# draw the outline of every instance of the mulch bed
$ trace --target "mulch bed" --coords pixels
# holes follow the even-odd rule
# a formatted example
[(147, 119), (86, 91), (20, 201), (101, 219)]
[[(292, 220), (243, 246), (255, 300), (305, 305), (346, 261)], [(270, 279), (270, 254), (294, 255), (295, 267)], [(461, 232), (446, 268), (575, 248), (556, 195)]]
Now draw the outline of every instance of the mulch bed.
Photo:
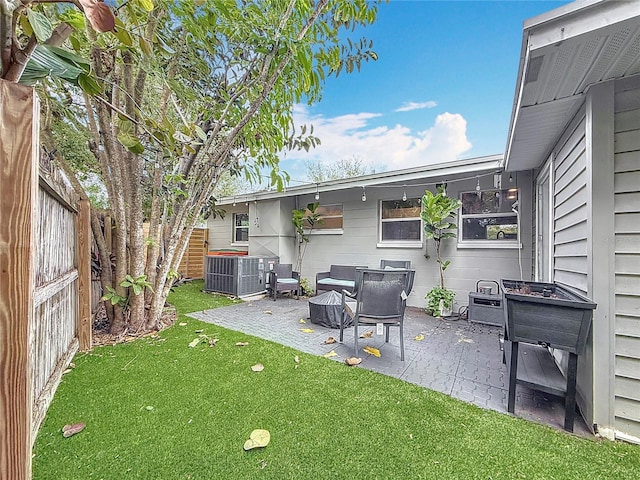
[(165, 307), (162, 317), (159, 323), (159, 329), (150, 331), (141, 329), (137, 331), (126, 330), (119, 334), (114, 334), (110, 332), (110, 326), (104, 305), (100, 303), (94, 315), (93, 326), (93, 346), (112, 345), (123, 343), (127, 343), (141, 338), (150, 337), (156, 337), (159, 332), (174, 324), (177, 318), (177, 314), (175, 308), (169, 305)]

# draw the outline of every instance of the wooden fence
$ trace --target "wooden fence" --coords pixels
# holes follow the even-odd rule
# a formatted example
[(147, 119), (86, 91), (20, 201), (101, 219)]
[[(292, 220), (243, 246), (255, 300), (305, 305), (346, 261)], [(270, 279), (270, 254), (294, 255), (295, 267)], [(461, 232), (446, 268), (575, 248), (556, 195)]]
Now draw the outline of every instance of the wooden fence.
[(200, 279), (204, 279), (205, 267), (205, 260), (208, 248), (208, 229), (199, 228), (195, 228), (190, 237), (188, 247), (184, 254), (179, 267), (179, 272), (183, 274), (185, 278)]
[(89, 350), (91, 346), (91, 313), (90, 232), (89, 205), (87, 201), (78, 201), (55, 172), (39, 171), (39, 102), (32, 88), (0, 80), (0, 190), (0, 387), (0, 478), (20, 480), (31, 478), (31, 451), (37, 432), (62, 375), (77, 350)]
[[(185, 278), (194, 279), (204, 279), (205, 265), (205, 260), (208, 248), (208, 237), (209, 231), (205, 228), (194, 228), (189, 240), (189, 242), (180, 264), (178, 270)], [(143, 227), (143, 234), (146, 238), (149, 234), (149, 226), (146, 222)]]

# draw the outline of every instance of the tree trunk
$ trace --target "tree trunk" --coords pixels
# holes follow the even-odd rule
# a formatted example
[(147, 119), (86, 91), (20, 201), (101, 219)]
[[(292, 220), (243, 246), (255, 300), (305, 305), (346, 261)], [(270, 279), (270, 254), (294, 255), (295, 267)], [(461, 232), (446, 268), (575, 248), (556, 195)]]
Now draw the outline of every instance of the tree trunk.
[[(93, 236), (96, 243), (101, 269), (100, 274), (100, 281), (103, 293), (107, 291), (106, 286), (111, 286), (113, 283), (112, 267), (111, 263), (110, 248), (105, 239), (105, 233), (97, 214), (93, 208), (91, 210), (91, 224)], [(114, 317), (114, 309), (112, 303), (104, 300), (105, 309), (109, 324), (112, 324)], [(104, 221), (104, 229), (111, 229), (111, 218), (105, 216)]]
[(435, 239), (434, 237), (434, 241), (436, 249), (436, 257), (439, 269), (440, 281), (440, 285), (443, 290), (445, 288), (444, 277), (444, 272), (442, 266), (442, 262), (440, 254), (440, 248), (441, 240), (439, 239)]

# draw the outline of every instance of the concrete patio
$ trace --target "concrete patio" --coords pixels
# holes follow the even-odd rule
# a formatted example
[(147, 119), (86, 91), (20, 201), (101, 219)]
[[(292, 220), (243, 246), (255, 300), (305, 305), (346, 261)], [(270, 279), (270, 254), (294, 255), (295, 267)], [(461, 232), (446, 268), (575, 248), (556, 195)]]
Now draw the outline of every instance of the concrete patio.
[[(348, 357), (357, 356), (363, 359), (359, 367), (368, 369), (447, 394), (457, 399), (507, 414), (508, 377), (500, 346), (501, 328), (493, 326), (472, 323), (465, 320), (445, 321), (433, 318), (417, 308), (407, 308), (405, 318), (405, 362), (400, 361), (398, 328), (391, 328), (390, 344), (385, 344), (384, 337), (375, 334), (375, 329), (361, 329), (360, 333), (373, 330), (372, 338), (358, 340), (360, 350), (356, 356), (353, 350), (353, 328), (346, 329), (344, 343), (324, 344), (325, 340), (331, 336), (338, 340), (340, 331), (310, 323), (308, 303), (305, 299), (280, 298), (275, 302), (269, 299), (257, 298), (237, 305), (189, 314), (197, 319), (292, 347), (301, 351), (321, 356), (333, 350), (338, 355), (330, 358), (342, 362)], [(562, 430), (564, 419), (564, 403), (562, 399), (537, 391), (518, 386), (515, 411), (516, 416)], [(581, 417), (577, 414), (574, 429), (575, 434), (587, 437), (593, 436)], [(379, 349), (381, 354), (379, 358), (361, 351), (366, 344)], [(424, 336), (424, 340), (415, 340), (418, 335)], [(303, 329), (312, 329), (313, 333), (303, 332)]]

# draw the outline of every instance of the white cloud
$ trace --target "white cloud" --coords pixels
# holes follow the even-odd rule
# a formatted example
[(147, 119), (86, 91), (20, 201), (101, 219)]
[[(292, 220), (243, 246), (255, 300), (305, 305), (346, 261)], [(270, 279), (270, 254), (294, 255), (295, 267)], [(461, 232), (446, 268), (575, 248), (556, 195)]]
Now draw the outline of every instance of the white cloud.
[(466, 135), (466, 121), (460, 114), (444, 113), (438, 115), (433, 125), (425, 130), (415, 133), (408, 127), (398, 124), (391, 126), (372, 126), (369, 121), (382, 115), (364, 112), (329, 118), (322, 116), (310, 116), (306, 107), (301, 105), (294, 110), (295, 125), (312, 124), (314, 128), (313, 134), (321, 139), (321, 145), (307, 152), (288, 152), (283, 160), (288, 162), (286, 168), (294, 178), (304, 177), (305, 168), (301, 165), (292, 165), (294, 161), (315, 160), (325, 163), (332, 163), (343, 158), (359, 157), (367, 164), (373, 164), (377, 171), (388, 171), (457, 160), (461, 154), (469, 150), (472, 146)]
[(398, 112), (404, 112), (421, 109), (428, 108), (433, 108), (437, 106), (437, 103), (434, 101), (429, 101), (425, 102), (408, 102), (393, 111)]

